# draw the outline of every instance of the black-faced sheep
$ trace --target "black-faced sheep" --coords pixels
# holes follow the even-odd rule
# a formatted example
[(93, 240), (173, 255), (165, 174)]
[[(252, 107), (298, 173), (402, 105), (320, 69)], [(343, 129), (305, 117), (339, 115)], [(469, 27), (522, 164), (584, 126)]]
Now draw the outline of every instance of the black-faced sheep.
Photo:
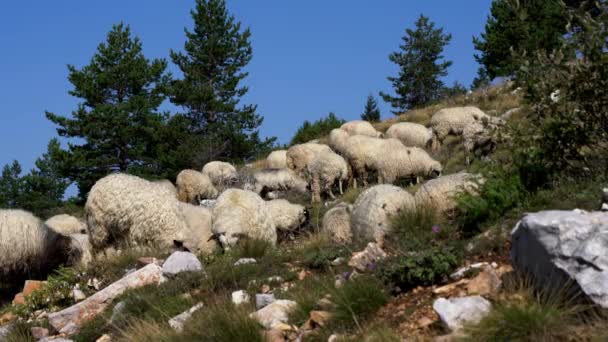
[(45, 223), (45, 225), (59, 234), (66, 236), (73, 234), (86, 234), (87, 229), (85, 223), (77, 218), (73, 216), (65, 214), (60, 214), (52, 217), (48, 219)]
[(212, 199), (218, 197), (218, 191), (213, 184), (208, 176), (195, 170), (186, 169), (180, 172), (177, 177), (176, 183), (177, 187), (178, 199), (183, 202), (198, 205), (202, 199)]

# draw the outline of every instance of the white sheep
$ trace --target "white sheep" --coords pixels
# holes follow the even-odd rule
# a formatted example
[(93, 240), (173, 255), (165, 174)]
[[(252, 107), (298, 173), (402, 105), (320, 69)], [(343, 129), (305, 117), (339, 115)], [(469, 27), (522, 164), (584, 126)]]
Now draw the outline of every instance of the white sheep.
[(327, 153), (320, 153), (307, 165), (307, 174), (312, 192), (312, 202), (321, 202), (321, 193), (328, 193), (333, 200), (335, 197), (332, 191), (332, 187), (337, 181), (339, 188), (340, 194), (343, 194), (343, 182), (348, 181), (349, 175), (351, 174), (349, 165), (343, 157), (333, 152)]
[(307, 193), (307, 189), (308, 183), (302, 178), (294, 172), (289, 169), (263, 169), (265, 170), (256, 171), (253, 175), (253, 188), (252, 190), (263, 197), (266, 197), (267, 193), (275, 191), (285, 191), (294, 190), (301, 193)]
[(291, 203), (284, 199), (274, 199), (276, 200), (267, 201), (266, 204), (267, 209), (274, 222), (276, 229), (286, 231), (293, 231), (298, 229), (307, 220), (308, 213), (305, 207), (301, 205)]
[(500, 136), (498, 131), (499, 125), (490, 122), (484, 119), (485, 120), (478, 121), (471, 123), (465, 127), (462, 133), (465, 157), (465, 161), (467, 165), (471, 163), (471, 155), (475, 154), (475, 152), (479, 152), (483, 155), (486, 155), (494, 151), (498, 142)]
[(218, 191), (213, 184), (208, 176), (195, 170), (187, 169), (180, 172), (177, 177), (176, 183), (177, 187), (178, 199), (183, 202), (194, 204), (199, 204), (201, 200), (213, 198), (217, 197)]
[(73, 234), (86, 234), (86, 224), (79, 219), (73, 216), (65, 214), (59, 214), (61, 215), (56, 215), (48, 219), (45, 223), (45, 225), (59, 234), (66, 236)]
[(208, 208), (187, 203), (180, 202), (179, 207), (182, 214), (190, 230), (189, 234), (183, 244), (189, 251), (201, 254), (210, 254), (214, 252), (217, 247), (217, 242), (214, 237), (212, 230), (212, 210)]
[(322, 232), (328, 235), (331, 240), (336, 243), (352, 243), (351, 218), (352, 205), (345, 203), (340, 203), (326, 212), (322, 221)]
[(423, 148), (429, 146), (432, 140), (433, 134), (432, 130), (420, 124), (408, 122), (402, 122), (391, 125), (386, 132), (385, 137), (390, 138), (394, 138), (400, 140), (404, 146), (413, 147), (418, 147)]
[(415, 201), (413, 196), (406, 191), (396, 186), (383, 184), (374, 186), (361, 193), (353, 205), (351, 217), (351, 223), (353, 238), (358, 241), (366, 241), (375, 240), (382, 245), (386, 233), (390, 232), (392, 216), (404, 210), (415, 210)]
[(301, 175), (303, 174), (311, 160), (317, 155), (321, 153), (328, 153), (332, 151), (330, 147), (326, 145), (316, 143), (312, 143), (308, 142), (310, 143), (298, 144), (293, 146), (288, 149), (286, 155), (286, 161), (287, 167), (295, 172), (296, 174)]
[(176, 188), (170, 180), (166, 179), (159, 179), (161, 180), (156, 180), (152, 181), (152, 183), (157, 185), (166, 190), (169, 195), (177, 198), (177, 190)]
[(372, 124), (367, 121), (359, 120), (355, 120), (343, 124), (340, 128), (345, 131), (351, 135), (361, 135), (375, 137), (379, 138), (383, 136), (383, 134), (375, 129)]
[(268, 155), (266, 159), (266, 168), (275, 169), (287, 168), (287, 150), (275, 150)]
[(461, 135), (466, 126), (476, 121), (480, 121), (484, 118), (488, 118), (490, 117), (478, 108), (471, 106), (467, 106), (465, 107), (455, 107), (442, 109), (435, 113), (431, 118), (430, 125), (433, 131), (433, 148), (436, 149), (443, 140), (450, 134), (457, 135)]
[(417, 191), (414, 197), (418, 208), (433, 207), (438, 214), (448, 214), (455, 209), (457, 203), (455, 199), (457, 195), (463, 192), (476, 193), (478, 189), (478, 184), (482, 183), (483, 179), (479, 176), (464, 172), (460, 172), (454, 174), (443, 176), (429, 181), (423, 184)]
[(12, 282), (25, 276), (48, 272), (52, 268), (66, 261), (69, 248), (69, 237), (63, 236), (50, 229), (39, 219), (29, 212), (13, 209), (0, 209), (0, 283), (7, 282)]
[(204, 165), (202, 172), (204, 175), (208, 176), (214, 186), (221, 188), (233, 184), (237, 180), (238, 176), (237, 171), (235, 167), (229, 163), (220, 161), (212, 161)]
[(175, 197), (167, 196), (168, 192), (163, 187), (135, 176), (124, 174), (111, 174), (97, 181), (90, 191), (85, 206), (86, 220), (92, 246), (98, 250), (108, 246), (115, 246), (124, 243), (136, 245), (157, 245), (161, 247), (169, 247), (175, 245), (181, 246), (188, 235), (189, 230), (180, 211), (179, 203)]
[(407, 147), (396, 144), (392, 144), (393, 146), (389, 153), (378, 152), (377, 160), (375, 164), (378, 174), (378, 183), (387, 183), (391, 184), (396, 180), (400, 178), (407, 178), (412, 179), (416, 184), (420, 177), (427, 179), (435, 178), (441, 175), (442, 169), (442, 165), (431, 157), (425, 150), (417, 147)]
[(212, 232), (218, 236), (220, 242), (225, 249), (235, 245), (241, 237), (264, 240), (276, 245), (277, 237), (276, 227), (267, 207), (265, 203), (260, 196), (250, 191), (235, 189), (228, 189), (219, 196), (216, 204), (213, 210), (213, 217)]

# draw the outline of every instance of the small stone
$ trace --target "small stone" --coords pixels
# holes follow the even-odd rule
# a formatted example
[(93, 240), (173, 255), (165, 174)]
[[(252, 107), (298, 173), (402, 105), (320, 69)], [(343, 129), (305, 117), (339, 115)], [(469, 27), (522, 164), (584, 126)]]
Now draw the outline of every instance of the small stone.
[(250, 298), (246, 291), (242, 290), (232, 292), (231, 296), (232, 298), (232, 302), (236, 305), (240, 305), (249, 302)]
[(477, 263), (467, 266), (463, 267), (459, 269), (455, 272), (450, 275), (451, 280), (458, 280), (464, 277), (467, 272), (472, 269), (478, 269), (486, 266), (489, 264), (486, 262), (480, 262), (482, 263)]
[(339, 288), (343, 287), (345, 280), (341, 275), (337, 275), (335, 278), (334, 286), (337, 288)]
[(271, 283), (281, 283), (285, 280), (282, 277), (278, 276), (268, 277), (267, 281)]
[(498, 264), (496, 262), (492, 262), (491, 265), (491, 267), (495, 269), (498, 268)]
[(48, 315), (47, 311), (43, 310), (38, 310), (34, 312), (34, 316), (39, 320), (46, 318)]
[(487, 295), (495, 293), (499, 290), (502, 285), (502, 281), (494, 269), (490, 267), (487, 267), (474, 278), (470, 280), (466, 286), (468, 294)]
[(161, 261), (154, 257), (141, 257), (137, 259), (137, 263), (138, 267), (142, 267), (152, 263), (156, 264), (160, 266), (161, 265)]
[(608, 212), (608, 203), (602, 203), (601, 210), (602, 211), (606, 212), (607, 210)]
[(377, 243), (370, 242), (363, 251), (353, 253), (348, 265), (356, 269), (361, 272), (365, 272), (370, 270), (370, 265), (375, 265), (376, 262), (386, 258), (387, 254), (383, 251)]
[(186, 311), (172, 318), (168, 321), (169, 324), (175, 331), (180, 332), (183, 330), (184, 325), (186, 322), (193, 314), (194, 313), (199, 310), (203, 307), (203, 303), (198, 303), (198, 304), (194, 306)]
[(98, 342), (112, 342), (112, 339), (110, 335), (106, 334), (103, 335), (95, 341)]
[(49, 334), (49, 330), (45, 328), (39, 327), (32, 327), (30, 330), (33, 337), (37, 340), (39, 340), (48, 336)]
[(94, 279), (89, 279), (87, 282), (87, 286), (96, 290), (97, 292), (101, 287), (101, 282), (96, 278), (92, 278)]
[(242, 258), (238, 260), (234, 263), (234, 266), (244, 265), (249, 264), (253, 264), (257, 263), (256, 259), (252, 258)]
[(267, 329), (270, 329), (282, 323), (286, 323), (288, 320), (289, 314), (294, 311), (297, 307), (297, 303), (293, 301), (289, 300), (277, 300), (272, 303), (257, 311), (249, 315), (249, 317), (255, 320)]
[(339, 266), (343, 264), (344, 264), (345, 260), (343, 257), (339, 257), (335, 259), (331, 262), (332, 267), (333, 266)]
[(305, 270), (303, 270), (298, 273), (298, 280), (302, 281), (303, 280), (311, 273)]
[(183, 272), (201, 272), (203, 268), (201, 263), (195, 255), (189, 252), (177, 251), (171, 254), (164, 263), (162, 267), (163, 269), (163, 274), (167, 276), (173, 276)]
[(271, 291), (271, 289), (269, 285), (265, 284), (263, 284), (261, 288), (261, 292), (265, 294), (270, 293)]
[(491, 303), (482, 297), (480, 296), (470, 296), (472, 297), (452, 298), (448, 299), (442, 298), (438, 298), (433, 304), (433, 308), (437, 313), (444, 324), (453, 331), (457, 331), (461, 329), (465, 323), (470, 323), (474, 324), (477, 323), (491, 311)]
[(256, 294), (255, 298), (256, 304), (256, 309), (259, 310), (272, 303), (276, 301), (274, 294)]
[(439, 295), (443, 295), (451, 293), (455, 291), (460, 287), (465, 285), (468, 284), (469, 280), (467, 279), (460, 279), (462, 280), (442, 286), (437, 288), (433, 290), (433, 294)]
[(200, 206), (207, 208), (211, 208), (210, 209), (214, 207), (217, 201), (217, 200), (210, 199), (200, 200)]
[(82, 301), (82, 300), (86, 299), (86, 295), (79, 289), (78, 288), (74, 288), (72, 291), (72, 296), (76, 302)]
[(337, 334), (333, 334), (328, 338), (327, 342), (338, 342), (339, 340), (342, 336), (342, 335)]
[(421, 328), (425, 328), (429, 326), (435, 322), (431, 319), (427, 317), (421, 317), (421, 318), (417, 320), (417, 325)]

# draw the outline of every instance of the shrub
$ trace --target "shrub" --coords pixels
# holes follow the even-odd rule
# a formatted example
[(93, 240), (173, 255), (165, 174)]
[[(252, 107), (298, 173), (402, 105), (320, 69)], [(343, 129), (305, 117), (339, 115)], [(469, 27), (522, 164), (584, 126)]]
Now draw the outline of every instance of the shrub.
[(291, 145), (293, 145), (308, 142), (308, 141), (320, 138), (329, 134), (331, 130), (335, 128), (339, 128), (345, 121), (339, 118), (332, 112), (330, 112), (327, 117), (318, 120), (312, 123), (306, 120), (298, 129), (295, 134), (291, 141)]
[(310, 239), (302, 246), (299, 252), (302, 265), (312, 269), (326, 270), (329, 268), (331, 261), (335, 260), (336, 258), (346, 256), (350, 251), (344, 246), (337, 246), (333, 244), (325, 236), (317, 236)]
[(340, 288), (333, 291), (331, 299), (336, 305), (334, 319), (336, 321), (357, 326), (361, 331), (361, 324), (363, 320), (367, 318), (381, 307), (388, 302), (389, 296), (382, 282), (377, 278), (370, 276), (359, 276), (348, 281)]
[(238, 241), (238, 243), (236, 247), (232, 253), (236, 258), (254, 258), (258, 259), (270, 253), (272, 253), (274, 248), (271, 243), (265, 240), (257, 239), (243, 238)]
[(297, 326), (301, 326), (309, 317), (311, 311), (316, 309), (317, 302), (334, 289), (333, 281), (334, 281), (332, 276), (321, 277), (315, 276), (311, 276), (306, 278), (284, 294), (285, 298), (292, 300), (298, 303), (297, 308), (290, 314), (289, 321)]

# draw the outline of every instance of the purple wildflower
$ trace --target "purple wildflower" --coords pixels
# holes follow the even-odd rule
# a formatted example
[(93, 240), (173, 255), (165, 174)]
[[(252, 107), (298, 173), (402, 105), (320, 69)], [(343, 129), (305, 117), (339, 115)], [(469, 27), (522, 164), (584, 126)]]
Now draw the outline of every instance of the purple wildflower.
[(350, 277), (351, 273), (349, 272), (344, 272), (342, 275), (344, 279), (348, 280)]
[(440, 232), (441, 230), (440, 226), (438, 225), (434, 225), (432, 228), (432, 232), (436, 234)]

